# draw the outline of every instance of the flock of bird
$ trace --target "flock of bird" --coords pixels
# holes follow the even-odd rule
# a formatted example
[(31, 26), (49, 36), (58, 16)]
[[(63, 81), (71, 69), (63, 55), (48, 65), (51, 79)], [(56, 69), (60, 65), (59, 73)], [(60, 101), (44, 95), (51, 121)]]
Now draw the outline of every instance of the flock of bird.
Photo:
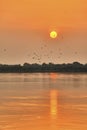
[[(45, 60), (43, 59), (47, 59), (47, 61), (52, 62), (54, 61), (54, 59), (60, 59), (64, 54), (63, 50), (60, 48), (58, 48), (55, 52), (55, 49), (49, 49), (49, 46), (48, 48), (46, 44), (45, 44), (39, 48), (39, 53), (38, 51), (34, 51), (32, 54), (28, 54), (28, 57), (33, 61), (37, 63), (41, 63), (41, 62)], [(73, 53), (76, 55), (79, 53), (75, 52)], [(56, 54), (56, 58), (55, 57)]]
[[(55, 58), (55, 52), (56, 54), (56, 59), (60, 59), (64, 54), (63, 50), (60, 48), (56, 49), (58, 50), (52, 49), (51, 49), (46, 45), (48, 44), (43, 44), (43, 46), (42, 44), (40, 48), (37, 48), (40, 50), (36, 51), (35, 51), (27, 55), (31, 62), (32, 59), (33, 62), (40, 63), (43, 61), (45, 60), (43, 59), (47, 59), (50, 63), (51, 61), (52, 63)], [(3, 52), (6, 53), (7, 51), (6, 47), (5, 49), (4, 47)], [(73, 53), (76, 55), (79, 53), (77, 51)], [(62, 38), (63, 38), (63, 37), (62, 36)]]

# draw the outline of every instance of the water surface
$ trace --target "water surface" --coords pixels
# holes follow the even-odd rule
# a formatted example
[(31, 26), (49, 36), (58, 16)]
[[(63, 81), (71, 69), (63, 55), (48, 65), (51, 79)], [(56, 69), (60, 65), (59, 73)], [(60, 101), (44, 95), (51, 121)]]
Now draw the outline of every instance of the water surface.
[(34, 73), (32, 74), (0, 74), (0, 130), (87, 130), (87, 74), (73, 74), (47, 73)]

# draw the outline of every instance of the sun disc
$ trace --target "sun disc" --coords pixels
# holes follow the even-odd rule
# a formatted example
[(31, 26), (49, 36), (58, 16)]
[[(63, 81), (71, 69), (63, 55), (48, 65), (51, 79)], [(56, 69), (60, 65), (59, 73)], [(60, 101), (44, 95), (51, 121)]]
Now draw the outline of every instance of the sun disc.
[(56, 38), (57, 36), (57, 32), (55, 31), (51, 31), (50, 34), (51, 39), (52, 38)]

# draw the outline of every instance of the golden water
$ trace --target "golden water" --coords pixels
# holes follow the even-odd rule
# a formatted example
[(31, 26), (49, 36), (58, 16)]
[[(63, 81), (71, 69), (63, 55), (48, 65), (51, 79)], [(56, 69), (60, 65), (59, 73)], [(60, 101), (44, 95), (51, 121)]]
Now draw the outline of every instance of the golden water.
[(33, 74), (35, 73), (31, 74), (0, 74), (0, 130), (87, 130), (87, 75), (85, 74), (69, 74), (49, 73), (51, 74), (46, 73), (42, 74), (43, 73)]

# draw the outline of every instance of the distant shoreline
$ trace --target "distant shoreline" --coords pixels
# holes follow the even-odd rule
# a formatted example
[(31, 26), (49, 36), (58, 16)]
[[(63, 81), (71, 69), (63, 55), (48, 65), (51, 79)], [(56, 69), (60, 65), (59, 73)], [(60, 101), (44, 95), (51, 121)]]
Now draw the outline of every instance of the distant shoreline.
[(47, 64), (46, 63), (40, 64), (35, 63), (33, 64), (25, 63), (22, 65), (19, 64), (15, 65), (0, 64), (0, 73), (58, 73), (56, 72), (61, 73), (87, 73), (87, 64), (82, 64), (78, 62), (72, 62), (74, 63), (70, 63), (64, 64), (66, 63), (62, 64), (55, 64), (51, 63)]
[(51, 72), (47, 71), (39, 71), (27, 72), (21, 72), (13, 71), (15, 72), (10, 71), (9, 72), (0, 72), (0, 74), (5, 74), (9, 73), (8, 74), (12, 73), (16, 73), (17, 74), (18, 73), (23, 74), (21, 73), (26, 73), (26, 74), (30, 73), (34, 74), (32, 73), (44, 73), (42, 74), (46, 73), (50, 73), (48, 74), (53, 73), (59, 73), (63, 74), (61, 73), (66, 74), (66, 73), (69, 74), (73, 73), (72, 74), (74, 73), (77, 74), (77, 73), (82, 74), (87, 74), (87, 72), (77, 71), (79, 72), (71, 71), (67, 72), (66, 70), (65, 72), (59, 71), (49, 71)]

